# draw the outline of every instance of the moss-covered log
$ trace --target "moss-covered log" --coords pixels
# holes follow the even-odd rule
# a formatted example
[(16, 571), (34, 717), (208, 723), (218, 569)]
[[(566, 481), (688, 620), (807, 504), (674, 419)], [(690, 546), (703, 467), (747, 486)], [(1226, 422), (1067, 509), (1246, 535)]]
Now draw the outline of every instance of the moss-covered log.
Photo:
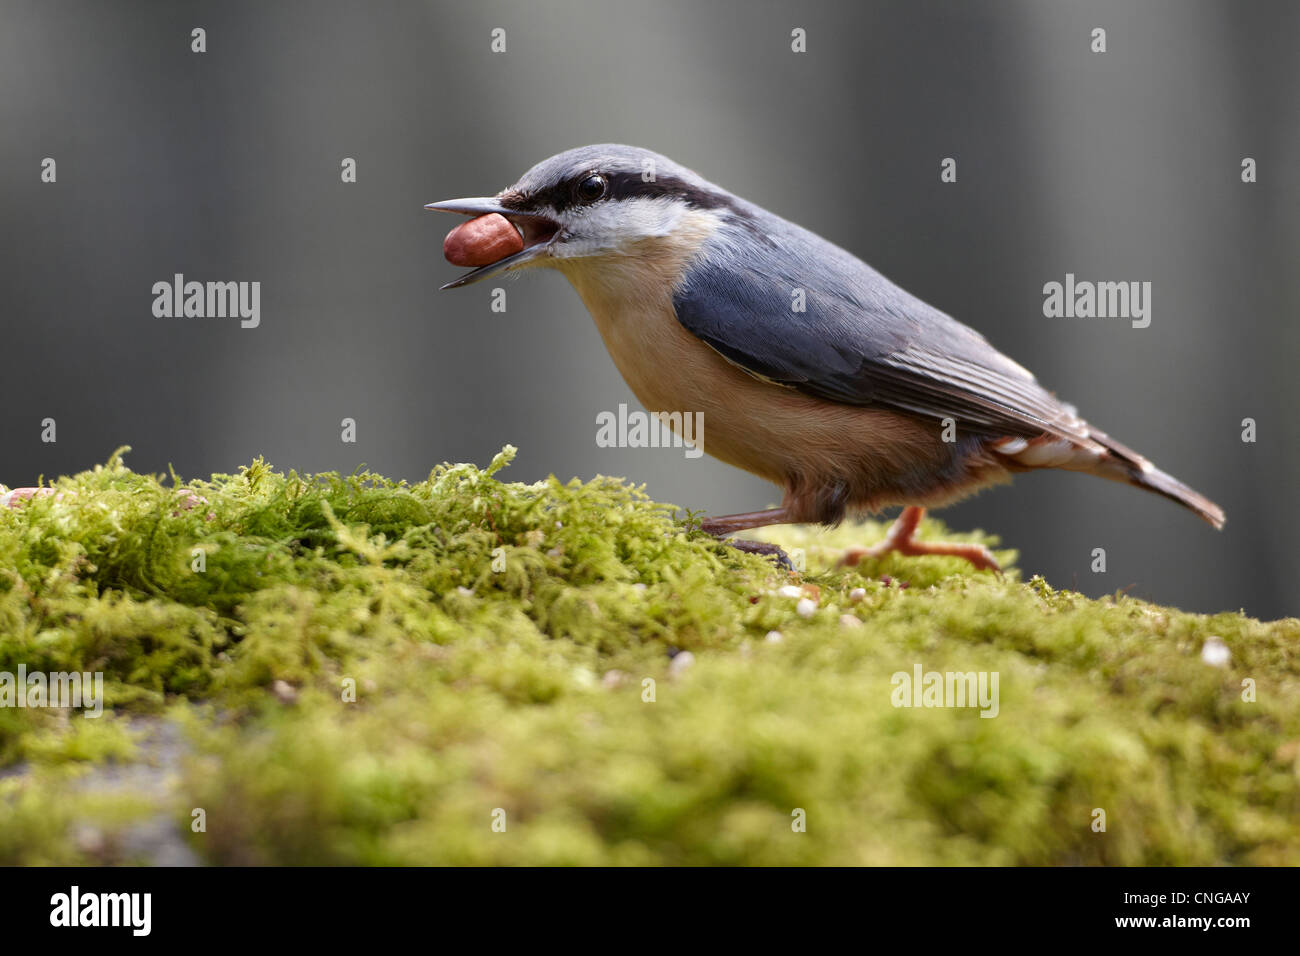
[[(486, 469), (444, 465), (413, 486), (372, 475), (281, 475), (262, 462), (203, 482), (134, 474), (115, 455), (106, 466), (55, 482), (57, 492), (0, 512), (0, 673), (102, 672), (105, 710), (97, 720), (65, 708), (0, 707), (0, 863), (132, 862), (295, 863), (1295, 864), (1300, 861), (1300, 620), (1261, 623), (1237, 613), (1199, 616), (1121, 596), (1096, 601), (1009, 574), (974, 573), (957, 558), (892, 558), (837, 571), (838, 549), (880, 538), (877, 524), (768, 532), (805, 570), (792, 574), (691, 530), (690, 520), (621, 481), (503, 483), (509, 447)], [(901, 677), (920, 673), (997, 675), (997, 708), (904, 706)]]

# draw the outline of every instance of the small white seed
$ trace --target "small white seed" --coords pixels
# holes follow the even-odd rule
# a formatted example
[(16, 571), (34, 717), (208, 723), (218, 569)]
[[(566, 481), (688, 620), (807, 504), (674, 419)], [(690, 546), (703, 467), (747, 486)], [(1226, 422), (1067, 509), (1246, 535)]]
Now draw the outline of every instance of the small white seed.
[(1230, 663), (1231, 655), (1229, 648), (1218, 636), (1210, 636), (1205, 642), (1202, 648), (1201, 657), (1202, 661), (1210, 666), (1225, 667)]
[(668, 676), (675, 678), (680, 676), (695, 663), (695, 657), (691, 652), (687, 651), (680, 651), (671, 661), (668, 668)]

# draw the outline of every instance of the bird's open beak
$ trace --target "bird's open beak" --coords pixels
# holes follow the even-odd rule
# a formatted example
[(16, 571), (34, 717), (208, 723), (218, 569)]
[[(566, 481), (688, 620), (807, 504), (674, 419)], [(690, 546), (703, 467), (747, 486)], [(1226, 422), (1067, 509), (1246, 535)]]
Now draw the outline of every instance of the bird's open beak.
[(523, 250), (489, 265), (478, 268), (443, 286), (441, 290), (458, 288), (522, 266), (547, 254), (547, 248), (560, 232), (560, 225), (548, 217), (509, 209), (502, 206), (495, 197), (478, 197), (449, 200), (427, 204), (423, 207), (430, 210), (456, 213), (474, 217), (494, 213), (502, 215), (520, 231), (524, 244)]

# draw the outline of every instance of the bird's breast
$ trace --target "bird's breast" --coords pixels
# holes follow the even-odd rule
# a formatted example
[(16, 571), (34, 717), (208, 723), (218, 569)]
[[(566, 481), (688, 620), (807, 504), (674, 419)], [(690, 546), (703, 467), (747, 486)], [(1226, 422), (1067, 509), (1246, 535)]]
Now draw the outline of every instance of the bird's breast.
[(847, 482), (853, 501), (871, 507), (914, 500), (923, 489), (905, 488), (899, 474), (918, 474), (948, 451), (936, 438), (912, 420), (888, 411), (829, 402), (751, 376), (685, 329), (675, 315), (672, 298), (676, 283), (675, 262), (623, 260), (564, 269), (586, 306), (623, 378), (648, 412), (682, 413), (682, 420), (701, 421), (704, 452), (785, 487), (816, 487), (829, 482)]

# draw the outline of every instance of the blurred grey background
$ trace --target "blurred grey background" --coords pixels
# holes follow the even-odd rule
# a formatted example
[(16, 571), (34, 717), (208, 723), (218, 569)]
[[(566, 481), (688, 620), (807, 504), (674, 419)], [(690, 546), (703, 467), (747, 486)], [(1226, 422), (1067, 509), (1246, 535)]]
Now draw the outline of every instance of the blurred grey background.
[[(608, 140), (649, 147), (848, 248), (906, 288), (979, 330), (1095, 423), (1223, 505), (1230, 521), (1222, 534), (1160, 498), (1082, 475), (1036, 473), (940, 513), (954, 529), (987, 528), (1021, 551), (1021, 568), (1094, 595), (1119, 590), (1200, 611), (1240, 609), (1264, 618), (1300, 612), (1298, 576), (1300, 224), (1300, 5), (1287, 2), (701, 2), (51, 3), (0, 1), (0, 481), (12, 486), (93, 466), (125, 443), (136, 471), (232, 472), (261, 453), (280, 469), (352, 471), (358, 464), (417, 481), (441, 460), (486, 462), (508, 441), (521, 449), (506, 478), (629, 476), (659, 499), (725, 514), (777, 502), (777, 489), (722, 464), (668, 450), (597, 448), (596, 413), (635, 404), (574, 292), (557, 273), (533, 272), (508, 285), (508, 312), (490, 312), (491, 284), (439, 294), (458, 271), (441, 260), (441, 239), (456, 220), (421, 210), (431, 200), (496, 192), (537, 161), (569, 147)], [(1042, 286), (1070, 272), (1082, 279), (1152, 281), (1153, 321), (1145, 330), (1120, 320), (1044, 318)], [(152, 285), (178, 272), (190, 279), (262, 282), (261, 327), (245, 330), (235, 320), (154, 318)], [(940, 183), (942, 158), (958, 160), (958, 183)], [(1256, 158), (1259, 182), (1241, 183), (1241, 159)], [(340, 182), (342, 158), (358, 160), (358, 182)], [(342, 418), (357, 419), (358, 442), (340, 442)], [(1089, 571), (1094, 547), (1107, 549), (1108, 573)], [(57, 184), (39, 181), (44, 157), (57, 159)], [(1106, 28), (1108, 52), (1090, 52), (1092, 28)], [(207, 53), (190, 52), (192, 28), (207, 30)], [(793, 28), (807, 30), (807, 53), (791, 52)], [(45, 417), (57, 419), (57, 443), (40, 441)], [(1258, 421), (1258, 442), (1240, 440), (1245, 417)], [(506, 29), (506, 53), (490, 52), (495, 27)]]

